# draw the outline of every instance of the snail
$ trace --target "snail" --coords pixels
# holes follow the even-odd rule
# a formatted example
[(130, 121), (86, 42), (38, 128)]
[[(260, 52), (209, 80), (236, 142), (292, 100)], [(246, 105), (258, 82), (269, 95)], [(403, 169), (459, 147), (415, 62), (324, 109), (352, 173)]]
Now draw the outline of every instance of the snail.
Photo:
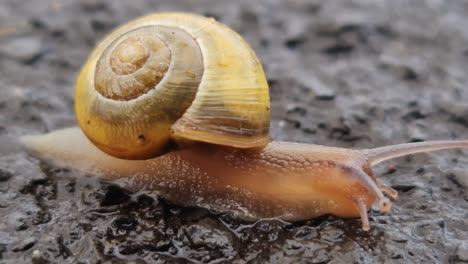
[(83, 67), (76, 82), (75, 111), (79, 126), (50, 132), (44, 135), (23, 136), (21, 140), (30, 152), (49, 162), (90, 173), (108, 180), (126, 179), (132, 188), (154, 190), (167, 199), (178, 204), (203, 207), (230, 213), (242, 219), (278, 218), (290, 221), (304, 220), (327, 214), (345, 218), (361, 217), (363, 230), (370, 230), (367, 212), (375, 202), (381, 212), (389, 212), (392, 198), (397, 198), (398, 192), (379, 181), (372, 173), (372, 166), (389, 159), (411, 154), (445, 149), (468, 148), (468, 141), (440, 141), (409, 143), (371, 149), (354, 150), (317, 145), (269, 141), (269, 100), (268, 85), (261, 64), (253, 51), (237, 33), (214, 19), (187, 13), (160, 13), (142, 17), (121, 26), (98, 44)]

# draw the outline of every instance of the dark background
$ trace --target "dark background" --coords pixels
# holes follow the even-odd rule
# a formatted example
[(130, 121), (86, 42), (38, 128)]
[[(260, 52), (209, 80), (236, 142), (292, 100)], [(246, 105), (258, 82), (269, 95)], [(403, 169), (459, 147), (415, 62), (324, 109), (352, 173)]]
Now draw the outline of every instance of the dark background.
[(391, 263), (449, 263), (468, 262), (468, 156), (466, 151), (451, 151), (417, 155), (388, 162), (374, 170), (381, 180), (401, 192), (389, 215), (371, 212), (371, 231), (363, 232), (357, 219), (340, 219), (330, 216), (294, 224), (270, 220), (249, 223), (202, 209), (172, 205), (150, 193), (132, 193), (120, 187), (62, 168), (51, 167), (20, 150), (14, 139), (23, 134), (35, 134), (74, 125), (73, 100), (74, 82), (80, 68), (95, 44), (113, 28), (141, 15), (163, 11), (188, 11), (212, 16), (239, 32), (254, 49), (262, 62), (270, 83), (272, 120), (271, 133), (273, 139), (358, 148), (363, 148), (421, 140), (468, 138), (468, 2), (461, 0), (417, 0), (237, 1), (149, 1), (1, 0), (0, 10), (0, 263), (95, 263), (132, 261), (136, 263), (192, 262), (277, 263), (299, 262), (306, 263)]

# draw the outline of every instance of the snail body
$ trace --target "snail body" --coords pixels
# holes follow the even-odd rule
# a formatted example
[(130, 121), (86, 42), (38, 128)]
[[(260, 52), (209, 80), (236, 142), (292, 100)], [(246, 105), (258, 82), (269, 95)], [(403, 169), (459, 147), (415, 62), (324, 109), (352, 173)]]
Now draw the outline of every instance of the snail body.
[(370, 229), (366, 211), (377, 201), (382, 212), (387, 212), (392, 204), (384, 193), (396, 199), (397, 192), (379, 181), (372, 173), (371, 166), (388, 159), (415, 153), (454, 148), (468, 148), (468, 141), (440, 141), (405, 144), (366, 150), (354, 150), (316, 145), (268, 141), (269, 103), (268, 86), (261, 65), (251, 48), (233, 31), (213, 19), (185, 13), (165, 13), (143, 17), (120, 27), (102, 41), (91, 54), (77, 81), (75, 110), (80, 128), (69, 128), (38, 136), (27, 136), (20, 139), (27, 147), (42, 158), (58, 164), (94, 174), (108, 180), (128, 178), (131, 188), (154, 190), (175, 203), (201, 206), (231, 213), (248, 220), (271, 217), (294, 221), (307, 219), (326, 214), (332, 214), (342, 217), (361, 217), (364, 230)]

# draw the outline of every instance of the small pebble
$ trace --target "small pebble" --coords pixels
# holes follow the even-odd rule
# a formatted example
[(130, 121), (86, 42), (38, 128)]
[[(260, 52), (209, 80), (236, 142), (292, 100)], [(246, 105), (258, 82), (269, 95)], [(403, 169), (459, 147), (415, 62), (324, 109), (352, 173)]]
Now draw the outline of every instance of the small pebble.
[(314, 76), (309, 73), (308, 74), (304, 73), (299, 76), (299, 81), (305, 88), (309, 90), (314, 94), (316, 99), (326, 101), (335, 99), (336, 94), (335, 91), (326, 85), (320, 80)]
[(229, 235), (219, 230), (208, 228), (204, 226), (200, 225), (191, 225), (187, 230), (187, 234), (189, 235), (191, 240), (194, 244), (198, 246), (205, 245), (215, 245), (219, 247), (226, 248), (232, 248), (231, 243), (229, 239)]
[(10, 179), (13, 175), (13, 173), (5, 169), (0, 168), (0, 182), (6, 181)]
[(426, 141), (428, 137), (427, 134), (426, 129), (418, 126), (414, 126), (409, 128), (410, 141), (413, 142), (417, 142)]
[(467, 263), (468, 263), (468, 244), (465, 240), (465, 242), (463, 242), (457, 247), (454, 257), (453, 255), (453, 260), (462, 262)]
[(15, 252), (25, 251), (31, 248), (35, 245), (37, 241), (35, 238), (31, 237), (27, 238), (26, 238), (20, 241), (13, 247), (12, 251)]
[(447, 176), (460, 188), (464, 191), (464, 195), (466, 200), (468, 200), (468, 172), (466, 169), (460, 168), (455, 168), (450, 175)]
[(0, 54), (25, 63), (32, 63), (37, 57), (41, 55), (42, 51), (41, 50), (41, 43), (39, 39), (31, 36), (24, 37), (14, 38), (7, 42), (2, 44), (0, 48)]

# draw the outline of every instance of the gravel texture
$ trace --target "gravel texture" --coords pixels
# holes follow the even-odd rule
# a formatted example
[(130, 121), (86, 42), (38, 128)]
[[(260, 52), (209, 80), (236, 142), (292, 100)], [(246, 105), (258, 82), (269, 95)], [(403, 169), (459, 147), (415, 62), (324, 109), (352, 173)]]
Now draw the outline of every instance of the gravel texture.
[(253, 47), (263, 64), (270, 84), (272, 112), (271, 133), (273, 139), (358, 148), (364, 148), (405, 142), (437, 139), (468, 138), (468, 2), (463, 0), (346, 0), (310, 1), (302, 0), (240, 1), (224, 0), (176, 1), (18, 0), (2, 0), (0, 7), (0, 263), (167, 263), (353, 263), (468, 263), (468, 151), (451, 151), (417, 155), (388, 162), (375, 168), (375, 174), (401, 193), (388, 216), (371, 211), (371, 231), (362, 232), (359, 219), (340, 219), (330, 215), (300, 223), (289, 223), (268, 219), (251, 223), (198, 208), (186, 208), (171, 204), (151, 193), (143, 192), (133, 193), (121, 187), (62, 168), (52, 167), (26, 154), (14, 140), (20, 135), (41, 133), (75, 124), (73, 109), (74, 79), (94, 44), (113, 28), (129, 20), (150, 12), (171, 11), (188, 11), (212, 16), (239, 32)]

